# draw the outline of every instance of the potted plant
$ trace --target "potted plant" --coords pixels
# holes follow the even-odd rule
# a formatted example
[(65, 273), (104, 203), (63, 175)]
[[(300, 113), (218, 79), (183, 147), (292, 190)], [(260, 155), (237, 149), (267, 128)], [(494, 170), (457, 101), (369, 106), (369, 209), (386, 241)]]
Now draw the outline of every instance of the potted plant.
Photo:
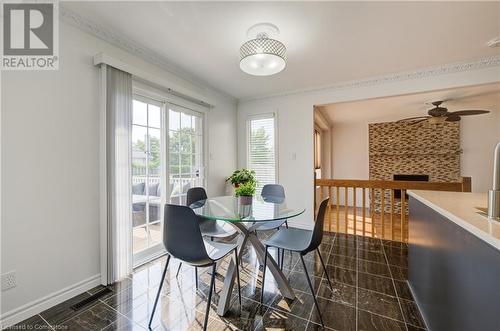
[(248, 205), (252, 203), (252, 197), (255, 193), (256, 187), (256, 182), (254, 181), (248, 181), (246, 182), (241, 184), (235, 189), (235, 193), (238, 198), (239, 196), (240, 202), (243, 205)]
[(242, 168), (244, 169), (239, 169), (235, 171), (234, 171), (232, 175), (226, 179), (227, 182), (231, 182), (232, 185), (236, 188), (237, 188), (242, 184), (246, 184), (244, 183), (251, 182), (256, 183), (255, 172), (256, 171), (248, 169)]

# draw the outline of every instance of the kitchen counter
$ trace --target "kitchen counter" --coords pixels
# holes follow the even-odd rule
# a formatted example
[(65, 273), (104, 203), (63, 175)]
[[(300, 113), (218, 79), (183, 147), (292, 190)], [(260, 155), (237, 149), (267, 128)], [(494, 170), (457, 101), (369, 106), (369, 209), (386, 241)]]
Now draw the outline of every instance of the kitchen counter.
[(408, 283), (429, 330), (434, 331), (469, 331), (473, 330), (490, 331), (498, 331), (500, 324), (500, 223), (479, 214), (477, 207), (485, 209), (487, 202), (487, 194), (452, 192), (424, 191), (409, 191), (409, 206)]
[[(487, 207), (487, 193), (481, 193), (444, 192), (440, 191), (422, 191), (414, 190), (408, 192), (409, 195), (423, 203), (461, 227), (499, 250), (500, 250), (500, 222), (495, 220), (489, 220), (484, 212)], [(483, 209), (482, 214), (478, 208)]]

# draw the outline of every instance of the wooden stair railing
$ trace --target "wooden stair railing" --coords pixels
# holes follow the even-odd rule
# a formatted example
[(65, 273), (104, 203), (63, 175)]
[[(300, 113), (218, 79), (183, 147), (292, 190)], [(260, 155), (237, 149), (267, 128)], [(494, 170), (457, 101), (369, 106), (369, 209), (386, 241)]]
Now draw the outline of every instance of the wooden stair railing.
[[(400, 181), (368, 180), (334, 179), (315, 179), (314, 204), (323, 200), (326, 190), (329, 198), (327, 221), (324, 230), (355, 234), (405, 242), (407, 241), (408, 211), (408, 205), (406, 199), (406, 190), (425, 190), (471, 192), (471, 177), (463, 177), (461, 182), (438, 182)], [(361, 207), (357, 207), (357, 191), (361, 191)], [(395, 199), (395, 191), (401, 191), (401, 199)], [(369, 199), (369, 217), (367, 217), (367, 199)], [(373, 198), (379, 193), (379, 203)], [(341, 192), (343, 188), (343, 203), (341, 204)], [(352, 202), (349, 202), (349, 190), (351, 193)], [(359, 213), (359, 208), (362, 217), (358, 217)]]

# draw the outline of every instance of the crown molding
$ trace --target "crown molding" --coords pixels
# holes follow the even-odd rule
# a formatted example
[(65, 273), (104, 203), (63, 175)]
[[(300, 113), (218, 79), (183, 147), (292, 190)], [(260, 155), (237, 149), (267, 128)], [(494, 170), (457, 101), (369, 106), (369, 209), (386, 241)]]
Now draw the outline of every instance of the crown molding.
[(218, 94), (229, 99), (233, 102), (237, 102), (237, 98), (223, 91), (212, 86), (208, 83), (179, 67), (174, 65), (163, 56), (152, 50), (116, 32), (109, 28), (95, 22), (69, 9), (60, 3), (59, 11), (61, 20), (66, 23), (92, 35), (100, 39), (124, 50), (136, 56), (169, 72), (187, 82), (197, 87), (210, 92)]
[(360, 88), (396, 82), (419, 79), (461, 72), (471, 71), (500, 66), (500, 55), (478, 59), (458, 62), (414, 70), (400, 72), (377, 76), (356, 80), (347, 81), (329, 85), (307, 88), (257, 96), (239, 99), (239, 102), (250, 101), (286, 96), (317, 92), (327, 90), (334, 91), (339, 90)]

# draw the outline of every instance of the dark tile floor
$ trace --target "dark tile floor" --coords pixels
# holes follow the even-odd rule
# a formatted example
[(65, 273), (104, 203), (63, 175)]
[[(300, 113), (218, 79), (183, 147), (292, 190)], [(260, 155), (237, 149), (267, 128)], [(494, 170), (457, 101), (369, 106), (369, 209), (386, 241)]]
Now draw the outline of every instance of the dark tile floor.
[[(330, 290), (317, 255), (310, 253), (306, 259), (306, 268), (314, 275), (312, 279), (327, 329), (338, 330), (388, 330), (423, 331), (425, 326), (406, 282), (407, 272), (407, 244), (343, 234), (325, 235), (321, 249), (334, 289)], [(243, 257), (242, 280), (242, 308), (240, 312), (235, 288), (230, 311), (223, 317), (217, 316), (214, 303), (210, 313), (209, 330), (316, 330), (321, 328), (299, 257), (286, 252), (284, 269), (297, 296), (294, 302), (281, 297), (271, 276), (266, 279), (263, 306), (258, 303), (261, 286), (261, 274), (253, 249), (248, 249)], [(138, 268), (130, 277), (112, 286), (112, 291), (94, 302), (74, 312), (69, 306), (94, 293), (100, 288), (93, 289), (33, 317), (10, 329), (38, 329), (61, 330), (145, 330), (166, 258), (163, 257)], [(154, 330), (200, 330), (203, 324), (207, 290), (210, 277), (206, 269), (200, 274), (200, 289), (196, 291), (193, 268), (184, 265), (179, 278), (175, 278), (178, 262), (174, 261), (171, 265), (153, 324)], [(228, 260), (224, 260), (217, 272), (216, 291), (220, 292)], [(218, 295), (214, 296), (213, 303), (218, 302)]]

